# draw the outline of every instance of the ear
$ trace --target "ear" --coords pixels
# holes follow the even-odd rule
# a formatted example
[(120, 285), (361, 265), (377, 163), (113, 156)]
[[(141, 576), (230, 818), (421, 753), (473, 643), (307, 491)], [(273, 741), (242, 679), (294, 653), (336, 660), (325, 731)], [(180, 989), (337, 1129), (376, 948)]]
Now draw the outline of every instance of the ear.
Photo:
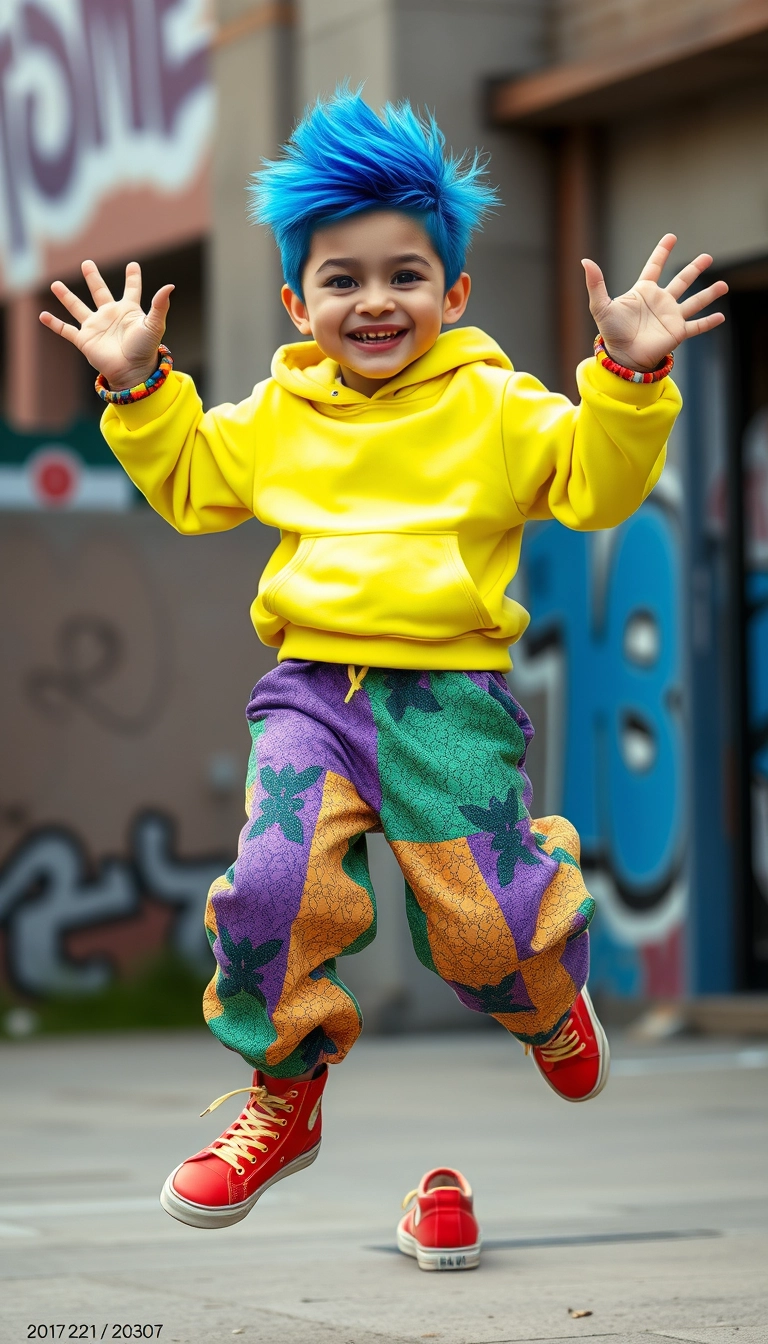
[(468, 273), (462, 272), (456, 281), (447, 292), (444, 299), (443, 324), (451, 324), (460, 320), (464, 313), (469, 299), (471, 288), (471, 280)]
[(302, 335), (308, 336), (312, 333), (305, 302), (285, 283), (281, 290), (281, 299), (292, 321)]

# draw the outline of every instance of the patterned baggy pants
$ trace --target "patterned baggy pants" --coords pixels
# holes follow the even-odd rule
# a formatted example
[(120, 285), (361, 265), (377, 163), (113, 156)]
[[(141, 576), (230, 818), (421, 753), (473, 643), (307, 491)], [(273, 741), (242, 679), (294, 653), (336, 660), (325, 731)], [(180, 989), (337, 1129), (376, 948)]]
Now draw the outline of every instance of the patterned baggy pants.
[(357, 1002), (338, 976), (336, 958), (361, 950), (375, 937), (376, 905), (367, 865), (366, 831), (383, 831), (404, 874), (407, 915), (417, 957), (446, 981), (469, 1009), (490, 1014), (524, 1043), (542, 1044), (562, 1023), (588, 975), (588, 923), (595, 909), (579, 869), (579, 837), (562, 817), (531, 820), (532, 790), (523, 765), (533, 728), (499, 673), (393, 671), (371, 667), (362, 682), (344, 666), (287, 660), (259, 681), (247, 710), (253, 742), (246, 791), (247, 815), (236, 862), (210, 889), (205, 923), (219, 968), (205, 993), (204, 1014), (215, 1035), (252, 1065), (278, 1077), (296, 1076), (319, 1062), (340, 1062), (361, 1032), (362, 1021)]

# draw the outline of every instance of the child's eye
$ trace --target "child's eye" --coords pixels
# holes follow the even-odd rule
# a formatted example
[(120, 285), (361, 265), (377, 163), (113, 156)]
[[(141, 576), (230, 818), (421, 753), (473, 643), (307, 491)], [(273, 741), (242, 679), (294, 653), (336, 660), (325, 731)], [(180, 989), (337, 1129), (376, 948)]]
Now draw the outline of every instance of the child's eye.
[(331, 277), (327, 282), (326, 287), (330, 287), (340, 289), (346, 289), (356, 287), (357, 282), (351, 276), (345, 275)]
[(392, 283), (402, 285), (409, 284), (420, 281), (423, 277), (412, 271), (400, 271), (393, 276)]

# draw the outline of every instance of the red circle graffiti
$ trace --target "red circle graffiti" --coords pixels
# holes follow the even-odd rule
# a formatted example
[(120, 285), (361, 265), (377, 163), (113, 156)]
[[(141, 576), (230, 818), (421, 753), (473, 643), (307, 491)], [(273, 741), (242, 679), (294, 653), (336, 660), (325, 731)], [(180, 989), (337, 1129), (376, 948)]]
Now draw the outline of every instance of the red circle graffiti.
[(78, 487), (80, 476), (80, 465), (76, 456), (66, 449), (45, 449), (38, 453), (30, 464), (31, 479), (35, 495), (42, 506), (53, 507), (65, 505), (71, 501)]

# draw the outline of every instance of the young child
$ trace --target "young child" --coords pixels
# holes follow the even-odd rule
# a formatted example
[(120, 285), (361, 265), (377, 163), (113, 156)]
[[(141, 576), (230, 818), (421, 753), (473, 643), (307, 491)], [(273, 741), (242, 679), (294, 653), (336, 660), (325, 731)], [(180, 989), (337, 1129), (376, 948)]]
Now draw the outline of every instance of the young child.
[[(531, 820), (532, 792), (523, 766), (533, 727), (507, 688), (508, 648), (525, 630), (527, 613), (505, 595), (517, 566), (525, 521), (553, 518), (576, 530), (614, 527), (639, 507), (658, 479), (680, 396), (669, 377), (674, 347), (724, 319), (694, 316), (727, 288), (722, 282), (677, 302), (712, 259), (701, 255), (663, 289), (656, 284), (676, 239), (664, 236), (631, 292), (610, 301), (598, 266), (584, 261), (592, 312), (600, 329), (595, 356), (578, 367), (579, 407), (513, 367), (498, 345), (478, 328), (458, 328), (471, 292), (463, 261), (471, 234), (496, 199), (479, 158), (449, 158), (435, 121), (418, 119), (407, 104), (375, 114), (354, 94), (343, 92), (307, 112), (281, 157), (256, 175), (254, 212), (275, 234), (284, 266), (283, 303), (304, 340), (278, 350), (269, 377), (244, 402), (204, 411), (194, 386), (161, 344), (172, 285), (161, 289), (144, 315), (139, 265), (127, 265), (124, 298), (115, 301), (91, 260), (82, 264), (95, 312), (57, 281), (52, 289), (80, 327), (42, 313), (43, 324), (75, 344), (99, 372), (103, 433), (128, 473), (162, 517), (187, 535), (227, 529), (254, 515), (281, 532), (251, 610), (260, 640), (278, 650), (278, 666), (259, 682), (246, 709), (253, 743), (238, 859), (210, 890), (205, 923), (219, 968), (205, 995), (204, 1014), (215, 1035), (255, 1070), (246, 1108), (221, 1137), (175, 1170), (161, 1194), (167, 1212), (192, 1225), (217, 1228), (242, 1219), (269, 1185), (312, 1162), (318, 1153), (327, 1063), (340, 1063), (362, 1030), (360, 1010), (337, 970), (337, 958), (365, 947), (375, 935), (376, 911), (366, 858), (366, 832), (383, 831), (404, 873), (408, 921), (419, 959), (449, 983), (466, 1007), (492, 1015), (525, 1046), (548, 1085), (570, 1102), (599, 1094), (608, 1076), (608, 1046), (585, 987), (592, 899), (583, 885), (576, 832), (562, 817)], [(458, 1173), (443, 1169), (425, 1177), (399, 1230), (400, 1245), (428, 1267), (430, 1254), (480, 1250), (469, 1190)]]

